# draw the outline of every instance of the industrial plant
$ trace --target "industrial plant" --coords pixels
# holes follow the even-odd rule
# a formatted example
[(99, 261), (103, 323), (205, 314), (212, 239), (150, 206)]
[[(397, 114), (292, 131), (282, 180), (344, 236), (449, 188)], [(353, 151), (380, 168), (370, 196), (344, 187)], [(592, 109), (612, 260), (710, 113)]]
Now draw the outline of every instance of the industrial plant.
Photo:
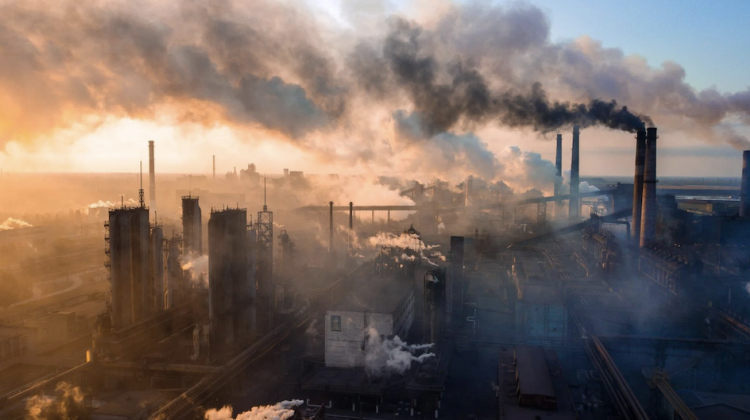
[(750, 90), (746, 71), (748, 2), (658, 2), (633, 1), (627, 8), (600, 1), (570, 6), (567, 2), (431, 0), (222, 0), (54, 2), (0, 0), (0, 420), (338, 420), (449, 419), (472, 420), (750, 420)]
[[(745, 151), (739, 182), (694, 185), (657, 178), (657, 128), (638, 129), (633, 137), (634, 173), (632, 180), (582, 179), (579, 172), (580, 149), (586, 147), (586, 131), (576, 127), (556, 135), (555, 176), (550, 195), (515, 196), (476, 176), (457, 183), (403, 184), (399, 196), (412, 204), (352, 203), (289, 206), (287, 199), (274, 217), (274, 199), (309, 190), (316, 176), (287, 170), (281, 175), (259, 175), (251, 164), (238, 180), (231, 171), (224, 179), (205, 179), (189, 192), (172, 184), (169, 192), (156, 195), (155, 144), (149, 141), (148, 206), (140, 173), (138, 199), (107, 204), (106, 211), (90, 215), (100, 225), (77, 237), (98, 236), (98, 256), (72, 260), (67, 270), (77, 280), (2, 310), (2, 418), (17, 418), (42, 398), (66, 400), (81, 410), (80, 419), (199, 419), (227, 405), (238, 412), (261, 406), (299, 418), (676, 419), (750, 419), (748, 369), (750, 321), (746, 275), (749, 265), (750, 151)], [(5, 244), (37, 240), (50, 232), (31, 227), (0, 232)], [(570, 176), (563, 178), (563, 153), (570, 138)], [(179, 208), (178, 218), (154, 211), (158, 208)], [(325, 175), (326, 182), (337, 182), (338, 176)]]

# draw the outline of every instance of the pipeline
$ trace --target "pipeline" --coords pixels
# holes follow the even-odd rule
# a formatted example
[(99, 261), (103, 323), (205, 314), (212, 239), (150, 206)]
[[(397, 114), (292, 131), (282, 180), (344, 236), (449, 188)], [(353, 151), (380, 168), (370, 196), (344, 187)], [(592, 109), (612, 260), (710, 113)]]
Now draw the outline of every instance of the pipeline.
[(12, 391), (4, 396), (0, 397), (0, 407), (6, 407), (16, 403), (32, 395), (38, 391), (51, 384), (56, 384), (71, 375), (88, 369), (92, 364), (91, 360), (66, 371), (46, 379), (37, 382), (23, 388)]

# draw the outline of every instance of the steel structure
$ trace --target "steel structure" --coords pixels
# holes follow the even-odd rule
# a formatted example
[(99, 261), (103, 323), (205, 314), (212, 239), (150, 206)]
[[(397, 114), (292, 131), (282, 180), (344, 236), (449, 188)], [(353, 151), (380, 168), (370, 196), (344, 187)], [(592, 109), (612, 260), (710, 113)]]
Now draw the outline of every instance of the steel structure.
[(266, 331), (271, 331), (273, 323), (272, 309), (273, 289), (273, 212), (268, 211), (266, 200), (266, 180), (264, 176), (264, 199), (263, 210), (257, 213), (256, 225), (257, 237), (257, 293), (258, 315), (258, 328)]

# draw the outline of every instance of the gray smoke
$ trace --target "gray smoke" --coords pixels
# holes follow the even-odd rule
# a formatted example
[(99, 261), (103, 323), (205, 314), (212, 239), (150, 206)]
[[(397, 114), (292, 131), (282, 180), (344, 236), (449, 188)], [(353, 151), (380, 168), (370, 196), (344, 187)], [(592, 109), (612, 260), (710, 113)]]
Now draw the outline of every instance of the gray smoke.
[(686, 83), (684, 68), (668, 61), (657, 68), (586, 38), (560, 44), (549, 41), (549, 20), (538, 8), (524, 3), (504, 7), (486, 4), (455, 5), (429, 25), (397, 16), (386, 16), (388, 8), (371, 7), (360, 13), (355, 4), (347, 4), (344, 18), (351, 19), (352, 30), (332, 23), (298, 2), (278, 0), (149, 3), (64, 1), (55, 8), (43, 1), (0, 2), (0, 54), (4, 58), (0, 71), (0, 114), (8, 116), (0, 125), (0, 146), (11, 140), (32, 140), (54, 130), (89, 121), (80, 116), (155, 118), (165, 114), (208, 125), (223, 124), (266, 129), (317, 151), (329, 152), (334, 138), (358, 138), (343, 155), (365, 160), (387, 159), (381, 155), (400, 152), (392, 145), (380, 147), (381, 125), (363, 120), (363, 112), (403, 110), (418, 119), (421, 138), (433, 140), (441, 133), (458, 136), (487, 125), (518, 127), (545, 133), (575, 124), (631, 131), (653, 122), (646, 114), (658, 119), (660, 126), (689, 131), (707, 139), (725, 141), (742, 148), (749, 142), (726, 122), (733, 117), (750, 124), (750, 91), (723, 94), (714, 89), (698, 91)]
[(443, 84), (437, 81), (440, 66), (436, 58), (422, 49), (419, 38), (424, 29), (397, 17), (384, 44), (382, 57), (376, 57), (373, 61), (384, 60), (386, 65), (379, 63), (371, 68), (378, 70), (376, 75), (369, 67), (362, 76), (365, 88), (374, 89), (382, 96), (387, 90), (383, 70), (390, 71), (394, 84), (409, 93), (414, 107), (422, 119), (422, 130), (429, 136), (452, 129), (461, 121), (468, 123), (496, 122), (508, 127), (530, 127), (537, 131), (545, 133), (570, 125), (590, 126), (599, 125), (614, 129), (633, 132), (647, 124), (653, 124), (650, 118), (633, 114), (613, 100), (607, 102), (594, 98), (586, 104), (550, 101), (540, 82), (533, 83), (529, 92), (521, 93), (506, 91), (493, 92), (479, 70), (466, 62), (458, 60), (445, 64), (447, 79)]

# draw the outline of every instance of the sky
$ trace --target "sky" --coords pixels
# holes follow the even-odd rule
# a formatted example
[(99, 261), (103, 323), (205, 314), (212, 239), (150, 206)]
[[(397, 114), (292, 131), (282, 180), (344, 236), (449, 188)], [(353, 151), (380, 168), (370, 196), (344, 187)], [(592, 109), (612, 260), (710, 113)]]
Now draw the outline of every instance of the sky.
[[(727, 94), (750, 89), (750, 34), (745, 20), (750, 14), (750, 2), (733, 0), (715, 2), (662, 0), (654, 1), (535, 0), (528, 3), (541, 8), (549, 22), (552, 43), (578, 42), (587, 38), (607, 48), (618, 48), (628, 57), (642, 57), (650, 67), (659, 69), (669, 61), (679, 63), (686, 72), (685, 81), (698, 90), (713, 88)], [(219, 173), (254, 162), (263, 172), (280, 172), (284, 167), (316, 173), (335, 171), (359, 171), (341, 164), (326, 166), (312, 160), (292, 143), (280, 141), (247, 140), (248, 133), (233, 130), (220, 124), (175, 124), (167, 118), (130, 118), (103, 117), (92, 130), (90, 125), (79, 124), (44, 133), (32, 142), (6, 142), (0, 154), (0, 167), (7, 171), (94, 172), (128, 172), (137, 170), (139, 160), (146, 158), (146, 140), (153, 139), (157, 144), (158, 167), (161, 171), (178, 173), (210, 172), (212, 155), (216, 154)], [(707, 141), (687, 131), (660, 130), (659, 173), (664, 176), (738, 176), (741, 165), (741, 153), (726, 144)], [(629, 175), (632, 171), (632, 134), (595, 128), (583, 132), (582, 141), (590, 140), (582, 145), (581, 172), (585, 175)], [(547, 160), (554, 160), (554, 143), (549, 135), (543, 136), (523, 130), (482, 127), (475, 132), (493, 153), (500, 154), (509, 146), (519, 146), (524, 150), (539, 153)], [(356, 0), (360, 6), (414, 18), (437, 13), (451, 3), (445, 0)], [(351, 31), (355, 31), (343, 17), (352, 0), (300, 0), (315, 10), (324, 22), (327, 18)], [(463, 4), (490, 3), (510, 7), (519, 2), (455, 0)], [(750, 135), (746, 125), (739, 121), (727, 121), (741, 134)]]

